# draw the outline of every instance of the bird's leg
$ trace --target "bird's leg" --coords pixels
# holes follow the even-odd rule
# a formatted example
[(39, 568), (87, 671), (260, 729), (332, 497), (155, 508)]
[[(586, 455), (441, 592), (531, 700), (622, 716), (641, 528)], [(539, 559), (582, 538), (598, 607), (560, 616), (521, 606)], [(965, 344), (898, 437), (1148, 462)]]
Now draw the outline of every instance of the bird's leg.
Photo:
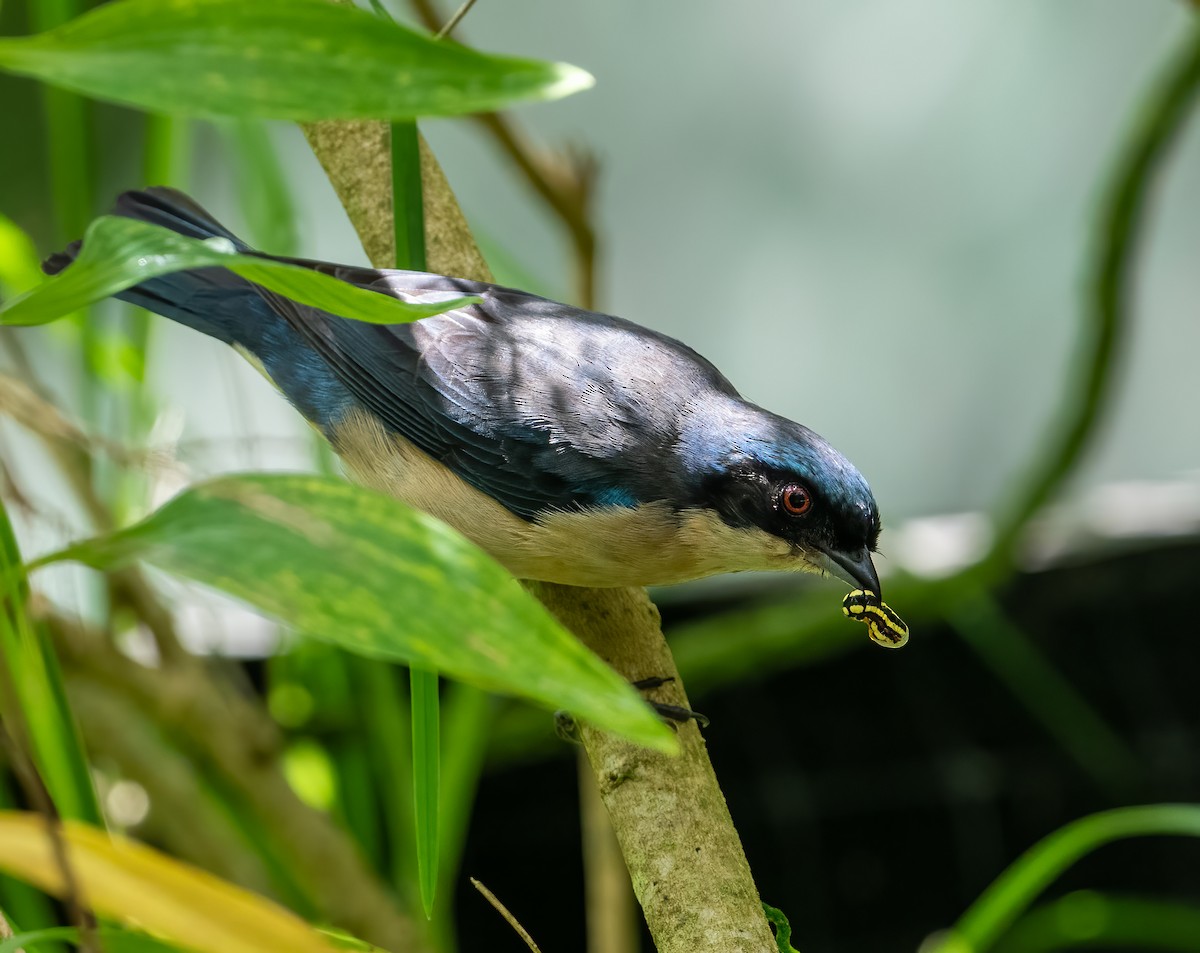
[[(693, 719), (700, 728), (708, 727), (710, 721), (705, 715), (682, 706), (658, 702), (647, 699), (648, 704), (658, 712), (661, 717), (669, 723), (683, 723)], [(569, 712), (559, 710), (554, 713), (555, 731), (559, 738), (570, 743), (581, 744), (578, 724)], [(641, 691), (651, 690), (673, 681), (674, 677), (653, 676), (632, 682), (633, 687)]]
[[(666, 720), (676, 722), (696, 721), (697, 725), (702, 728), (707, 727), (710, 721), (705, 715), (682, 706), (658, 702), (648, 699), (648, 703)], [(633, 686), (640, 691), (645, 691), (653, 689), (674, 681), (674, 677), (652, 676), (632, 682)]]

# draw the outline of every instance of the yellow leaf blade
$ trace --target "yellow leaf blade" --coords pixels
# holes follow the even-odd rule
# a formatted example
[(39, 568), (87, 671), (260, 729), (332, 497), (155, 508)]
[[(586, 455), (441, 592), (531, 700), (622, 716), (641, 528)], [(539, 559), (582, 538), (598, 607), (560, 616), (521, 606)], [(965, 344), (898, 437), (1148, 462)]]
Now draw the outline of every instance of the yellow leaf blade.
[[(332, 953), (339, 949), (290, 912), (266, 899), (131, 840), (106, 833), (88, 825), (67, 821), (62, 828), (63, 840), (86, 904), (103, 916), (122, 921), (202, 953), (261, 953), (265, 950), (286, 950), (290, 953)], [(33, 813), (0, 811), (0, 869), (60, 897), (65, 888), (44, 817)]]

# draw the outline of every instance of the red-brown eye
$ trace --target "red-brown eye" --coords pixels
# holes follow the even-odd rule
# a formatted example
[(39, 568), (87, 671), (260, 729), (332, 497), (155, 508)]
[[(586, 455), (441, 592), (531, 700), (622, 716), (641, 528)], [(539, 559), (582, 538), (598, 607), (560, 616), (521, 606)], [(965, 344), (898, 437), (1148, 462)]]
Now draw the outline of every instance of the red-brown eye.
[(799, 484), (789, 484), (783, 488), (781, 495), (782, 505), (786, 512), (794, 516), (805, 515), (812, 507), (812, 498), (807, 488)]

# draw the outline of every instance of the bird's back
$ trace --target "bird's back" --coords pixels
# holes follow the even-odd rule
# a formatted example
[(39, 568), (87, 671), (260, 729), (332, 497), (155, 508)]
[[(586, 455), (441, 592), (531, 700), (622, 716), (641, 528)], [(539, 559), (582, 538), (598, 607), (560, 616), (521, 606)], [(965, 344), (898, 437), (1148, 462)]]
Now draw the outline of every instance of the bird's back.
[[(469, 294), (481, 296), (481, 303), (409, 324), (382, 326), (351, 321), (275, 298), (271, 305), (326, 359), (358, 399), (396, 431), (527, 519), (542, 511), (608, 504), (631, 505), (677, 495), (663, 457), (677, 452), (680, 433), (691, 420), (706, 413), (714, 393), (736, 398), (736, 391), (712, 364), (679, 342), (619, 318), (588, 312), (509, 288), (413, 272), (374, 270), (298, 262), (392, 296), (422, 302)], [(644, 484), (630, 483), (629, 474), (644, 474)]]
[[(584, 311), (518, 290), (419, 272), (373, 269), (291, 258), (284, 260), (389, 296), (426, 303), (476, 294), (481, 303), (408, 324), (384, 326), (354, 321), (290, 301), (219, 267), (167, 274), (120, 293), (120, 297), (233, 345), (254, 357), (291, 402), (335, 442), (339, 422), (362, 411), (521, 518), (530, 521), (550, 512), (688, 498), (692, 488), (680, 485), (690, 468), (663, 466), (669, 455), (680, 452), (680, 433), (712, 410), (713, 398), (737, 398), (733, 387), (712, 364), (678, 341), (618, 318)], [(189, 197), (166, 187), (122, 194), (113, 213), (166, 227), (193, 238), (221, 237), (233, 241), (242, 252), (257, 255)], [(78, 242), (45, 263), (51, 273), (63, 269), (79, 252)]]

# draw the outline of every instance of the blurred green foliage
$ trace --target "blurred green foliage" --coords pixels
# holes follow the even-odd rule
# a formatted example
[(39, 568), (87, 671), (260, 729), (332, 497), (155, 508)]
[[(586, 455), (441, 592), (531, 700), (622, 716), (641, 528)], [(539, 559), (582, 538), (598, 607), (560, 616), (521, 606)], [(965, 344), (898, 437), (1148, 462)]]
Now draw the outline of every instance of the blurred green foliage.
[[(147, 116), (139, 180), (188, 184), (187, 144), (196, 129), (177, 115), (219, 115), (243, 210), (258, 245), (281, 254), (296, 250), (297, 210), (272, 140), (256, 117), (301, 118), (457, 113), (565, 93), (587, 82), (586, 73), (558, 65), (491, 57), (311, 2), (258, 4), (189, 0), (170, 9), (138, 0), (105, 3), (79, 26), (55, 30), (88, 4), (39, 0), (26, 5), (31, 27), (45, 36), (0, 40), (0, 68), (43, 78), (42, 126), (56, 242), (78, 237), (99, 210), (94, 191), (100, 164), (93, 130), (112, 117), (72, 90), (173, 114)], [(71, 555), (107, 569), (137, 557), (216, 583), (310, 632), (374, 656), (418, 660), (486, 687), (525, 694), (652, 740), (664, 737), (630, 692), (565, 643), (513, 585), (464, 549), (433, 579), (434, 555), (417, 538), (437, 528), (356, 495), (324, 510), (315, 496), (338, 496), (330, 484), (252, 479), (235, 486), (304, 513), (320, 539), (254, 512), (253, 499), (188, 492), (144, 524), (74, 549)], [(512, 708), (492, 726), (497, 703), (479, 688), (452, 682), (441, 691), (441, 737), (427, 725), (439, 705), (435, 682), (418, 680), (413, 700), (392, 665), (306, 643), (281, 652), (269, 664), (267, 699), (281, 738), (262, 743), (301, 798), (336, 817), (402, 912), (429, 909), (436, 882), (445, 901), (461, 857), (475, 789), (485, 757), (519, 757), (547, 736), (545, 714)], [(1114, 357), (1126, 337), (1134, 273), (1155, 178), (1194, 103), (1200, 78), (1200, 31), (1193, 27), (1132, 125), (1112, 173), (1092, 259), (1078, 365), (1064, 387), (1059, 416), (1001, 511), (994, 546), (979, 566), (950, 581), (889, 580), (889, 599), (911, 623), (945, 618), (1068, 752), (1117, 799), (1138, 767), (1124, 740), (998, 609), (990, 593), (1011, 573), (1014, 549), (1029, 522), (1073, 474), (1109, 401)], [(1075, 893), (1026, 914), (1032, 902), (1074, 859), (1115, 838), (1200, 832), (1192, 804), (1128, 808), (1083, 818), (1030, 849), (963, 915), (942, 950), (1051, 950), (1105, 941), (1149, 949), (1198, 949), (1195, 909), (1162, 901)], [(89, 313), (54, 347), (71, 361), (89, 431), (86, 466), (43, 432), (96, 530), (146, 508), (149, 481), (118, 466), (102, 449), (105, 441), (141, 441), (155, 422), (154, 402), (142, 389), (152, 326), (141, 313), (110, 337)], [(32, 616), (16, 540), (5, 516), (2, 526), (5, 598), (0, 638), (5, 664), (3, 718), (17, 758), (25, 749), (62, 816), (104, 823), (91, 780), (93, 754), (81, 748), (56, 656), (41, 623)], [(808, 665), (852, 646), (823, 594), (760, 603), (679, 626), (673, 644), (691, 692), (699, 695), (774, 667)], [(200, 802), (243, 836), (233, 838), (275, 890), (307, 916), (318, 917), (309, 870), (291, 869), (281, 843), (303, 830), (264, 830), (240, 792), (189, 744), (170, 737), (162, 751), (195, 758)], [(147, 232), (145, 246), (119, 235), (104, 260), (67, 271), (70, 279), (96, 278), (89, 293), (66, 300), (67, 278), (48, 284), (24, 305), (64, 295), (47, 320), (145, 277), (136, 262), (162, 241)], [(392, 129), (398, 258), (413, 268), (424, 261), (415, 125), (400, 123)], [(151, 630), (171, 628), (142, 590), (113, 584), (94, 601), (106, 639), (128, 642), (131, 616)], [(36, 278), (30, 241), (11, 221), (0, 216), (0, 282), (8, 309)], [(11, 882), (0, 882), (0, 905), (27, 929), (49, 927), (57, 913), (41, 896)], [(448, 901), (417, 941), (439, 951), (455, 946)], [(505, 665), (470, 657), (452, 637), (485, 631)], [(15, 338), (6, 338), (15, 367), (36, 394), (46, 392)], [(369, 623), (356, 632), (323, 601), (335, 595)], [(227, 671), (207, 687), (237, 694), (246, 687)], [(258, 60), (244, 57), (244, 36), (263, 30)], [(491, 594), (489, 603), (467, 601), (450, 582)], [(448, 76), (461, 83), (457, 92), (421, 98)], [(181, 249), (175, 267), (195, 267), (197, 249)], [(243, 75), (245, 82), (194, 82), (212, 75)], [(559, 642), (555, 655), (537, 655), (539, 642)], [(331, 310), (353, 308), (349, 300), (320, 299)], [(70, 928), (57, 928), (45, 938), (74, 940)], [(104, 234), (93, 231), (88, 248), (104, 250)], [(209, 247), (204, 263), (227, 261)], [(397, 594), (406, 573), (413, 588)]]

